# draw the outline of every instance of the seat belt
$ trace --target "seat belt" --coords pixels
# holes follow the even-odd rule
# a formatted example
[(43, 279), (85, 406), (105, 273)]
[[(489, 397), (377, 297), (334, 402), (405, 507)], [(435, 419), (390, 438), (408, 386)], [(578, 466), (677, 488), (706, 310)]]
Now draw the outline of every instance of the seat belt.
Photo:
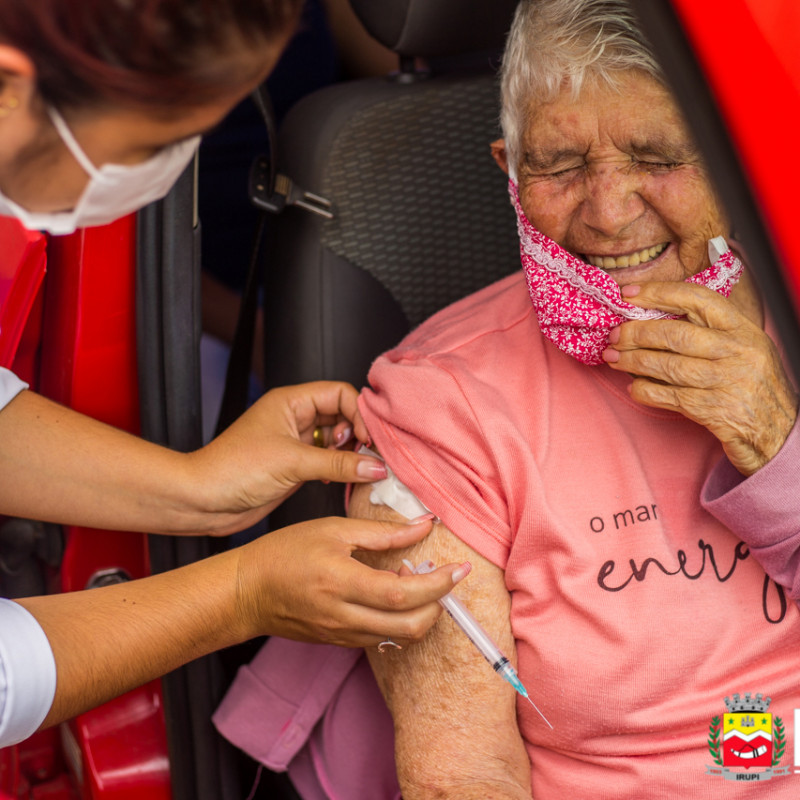
[(247, 407), (257, 314), (266, 268), (265, 261), (260, 258), (268, 214), (279, 214), (289, 205), (293, 205), (329, 219), (333, 218), (330, 202), (321, 196), (305, 191), (285, 175), (277, 173), (277, 129), (273, 107), (266, 86), (263, 82), (251, 96), (263, 119), (267, 134), (268, 152), (255, 158), (250, 170), (248, 191), (251, 202), (261, 210), (256, 228), (239, 315), (231, 347), (222, 400), (214, 436), (218, 435), (243, 414)]

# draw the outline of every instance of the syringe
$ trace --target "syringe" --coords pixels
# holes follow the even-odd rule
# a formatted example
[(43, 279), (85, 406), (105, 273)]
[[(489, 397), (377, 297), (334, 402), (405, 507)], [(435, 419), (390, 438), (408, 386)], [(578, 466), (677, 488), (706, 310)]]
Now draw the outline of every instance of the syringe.
[[(452, 618), (501, 677), (505, 680), (522, 696), (527, 699), (551, 729), (553, 727), (531, 699), (510, 662), (459, 599), (452, 593), (448, 593), (438, 601)], [(433, 562), (429, 560), (421, 563), (416, 567), (409, 561), (404, 558), (403, 563), (413, 572), (417, 574), (425, 574), (431, 572), (435, 569)]]

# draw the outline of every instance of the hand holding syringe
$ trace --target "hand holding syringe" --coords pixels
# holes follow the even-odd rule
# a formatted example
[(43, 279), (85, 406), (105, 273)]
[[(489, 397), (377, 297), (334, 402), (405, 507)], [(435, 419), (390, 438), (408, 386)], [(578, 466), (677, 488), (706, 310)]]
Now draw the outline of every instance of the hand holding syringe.
[[(448, 593), (438, 601), (501, 677), (513, 686), (520, 695), (527, 699), (551, 729), (553, 727), (531, 699), (513, 667), (497, 646), (459, 599), (455, 597), (452, 593)], [(403, 563), (413, 572), (417, 574), (423, 574), (433, 571), (435, 567), (431, 561), (424, 561), (415, 568), (411, 562), (404, 559)]]

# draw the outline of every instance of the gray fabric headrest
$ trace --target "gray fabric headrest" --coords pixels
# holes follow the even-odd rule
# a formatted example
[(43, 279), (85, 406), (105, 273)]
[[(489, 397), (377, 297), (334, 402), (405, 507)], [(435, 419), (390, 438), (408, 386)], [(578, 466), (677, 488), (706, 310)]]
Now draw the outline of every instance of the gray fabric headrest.
[(502, 49), (511, 21), (517, 0), (350, 0), (354, 10), (372, 36), (389, 48), (402, 55), (429, 57), (453, 56), (468, 53)]

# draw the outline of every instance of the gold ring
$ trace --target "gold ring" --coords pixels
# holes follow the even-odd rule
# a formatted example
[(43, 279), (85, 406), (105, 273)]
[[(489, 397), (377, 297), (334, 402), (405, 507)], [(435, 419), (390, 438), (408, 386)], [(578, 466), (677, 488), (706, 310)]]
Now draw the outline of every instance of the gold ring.
[(312, 438), (312, 442), (314, 446), (319, 447), (325, 447), (322, 428), (316, 426), (313, 431)]

